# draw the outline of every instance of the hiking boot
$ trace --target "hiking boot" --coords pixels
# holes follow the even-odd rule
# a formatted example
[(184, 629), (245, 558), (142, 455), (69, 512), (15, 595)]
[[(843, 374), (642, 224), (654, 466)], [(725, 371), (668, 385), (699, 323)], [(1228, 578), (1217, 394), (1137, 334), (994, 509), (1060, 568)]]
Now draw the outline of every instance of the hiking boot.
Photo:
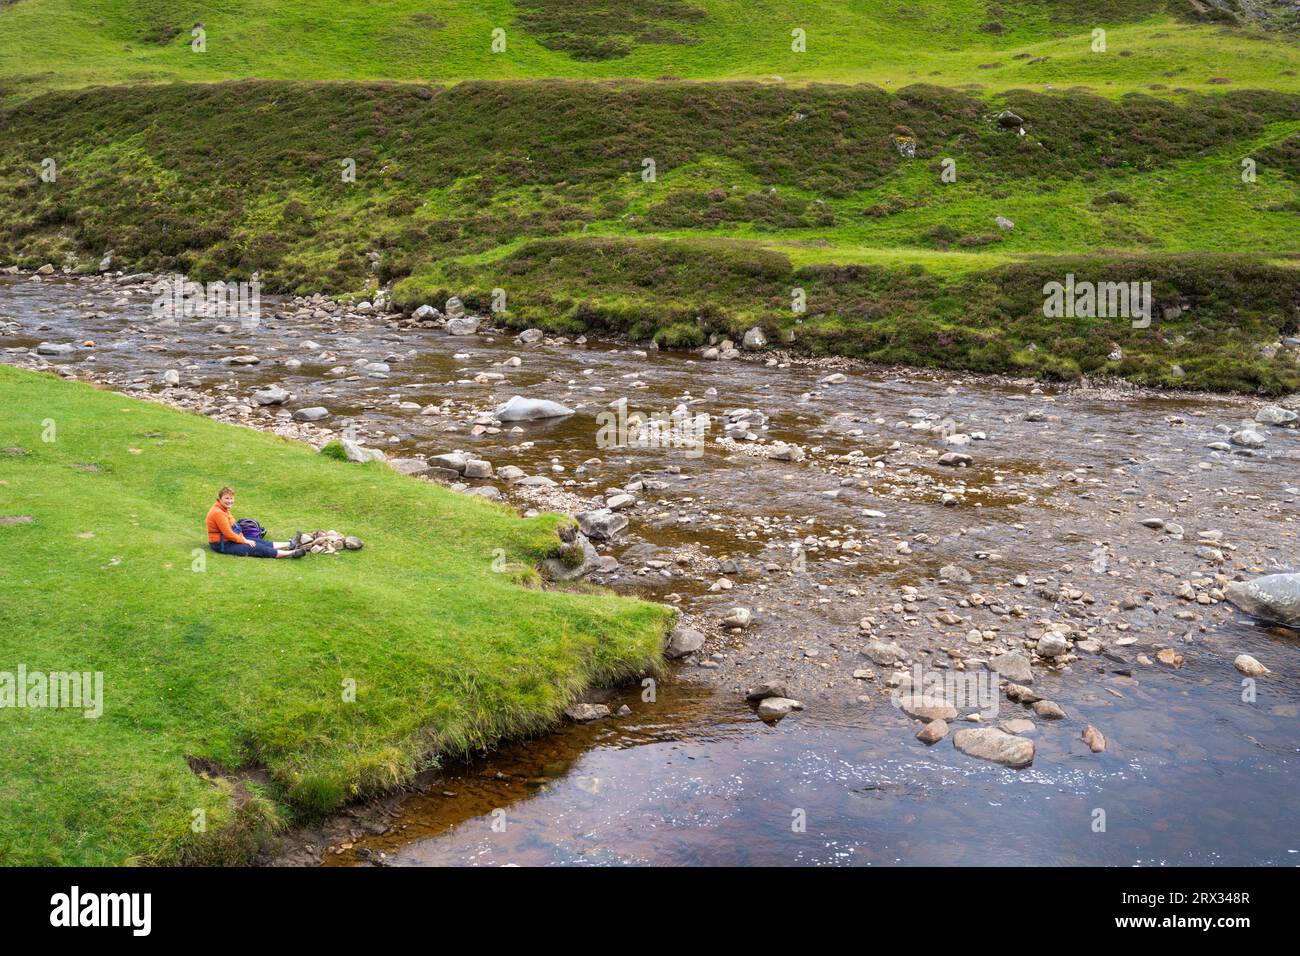
[(303, 532), (299, 531), (289, 540), (289, 549), (294, 550), (298, 549), (300, 545)]
[(290, 557), (294, 559), (298, 559), (302, 558), (308, 553), (308, 549), (304, 548), (297, 548), (291, 552)]

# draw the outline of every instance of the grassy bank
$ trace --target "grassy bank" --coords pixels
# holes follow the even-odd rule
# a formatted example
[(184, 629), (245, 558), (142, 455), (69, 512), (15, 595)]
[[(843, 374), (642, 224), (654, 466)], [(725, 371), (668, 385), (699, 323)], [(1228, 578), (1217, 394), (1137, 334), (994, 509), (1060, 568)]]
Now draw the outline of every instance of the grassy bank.
[[(495, 287), (509, 289), (509, 309), (498, 318), (515, 327), (539, 326), (565, 333), (601, 328), (672, 347), (695, 347), (717, 334), (739, 339), (748, 328), (760, 326), (771, 343), (812, 355), (843, 355), (882, 363), (1020, 374), (1063, 380), (1112, 375), (1149, 386), (1281, 394), (1300, 388), (1300, 370), (1294, 350), (1263, 348), (1300, 333), (1300, 260), (1266, 262), (1261, 257), (1210, 254), (1046, 256), (956, 271), (926, 261), (844, 265), (817, 263), (795, 266), (785, 252), (756, 243), (609, 239), (557, 239), (532, 242), (501, 258), (470, 264), (448, 263), (397, 285), (397, 299), (404, 304), (442, 303), (452, 290), (486, 313)], [(1043, 286), (1071, 274), (1080, 282), (1150, 282), (1156, 309), (1149, 327), (1137, 328), (1126, 318), (1045, 318)], [(794, 290), (803, 290), (805, 312), (792, 310)]]
[[(101, 84), (215, 81), (253, 77), (310, 80), (380, 79), (443, 83), (466, 79), (595, 78), (615, 77), (860, 82), (899, 86), (922, 81), (951, 86), (974, 84), (988, 90), (1085, 84), (1112, 95), (1151, 87), (1212, 89), (1216, 83), (1300, 90), (1300, 52), (1286, 42), (1298, 19), (1283, 0), (956, 0), (878, 0), (869, 4), (822, 0), (403, 0), (343, 5), (325, 0), (230, 0), (217, 4), (183, 0), (21, 0), (0, 8), (0, 82), (8, 96), (26, 96), (39, 90)], [(192, 31), (200, 22), (205, 32), (203, 53), (192, 50)], [(1106, 52), (1094, 51), (1092, 31), (1106, 29)], [(802, 53), (792, 48), (794, 29), (806, 31)], [(505, 49), (492, 49), (495, 30), (504, 31)]]
[[(0, 523), (0, 671), (102, 671), (104, 714), (95, 720), (71, 710), (0, 709), (0, 863), (226, 862), (246, 858), (272, 830), (294, 819), (403, 782), (438, 754), (542, 729), (586, 685), (629, 677), (655, 667), (670, 612), (659, 606), (607, 596), (535, 590), (522, 570), (559, 546), (556, 515), (522, 521), (506, 509), (400, 476), (380, 464), (361, 466), (332, 461), (301, 445), (65, 381), (0, 366), (0, 516), (31, 516), (31, 523)], [(366, 549), (339, 556), (277, 562), (223, 558), (205, 550), (201, 520), (218, 487), (236, 485), (238, 514), (257, 516), (279, 536), (300, 528), (334, 528), (362, 537)], [(196, 809), (206, 814), (206, 833), (192, 831)], [(345, 681), (355, 681), (355, 702), (344, 701)], [(195, 548), (206, 564), (195, 571)]]

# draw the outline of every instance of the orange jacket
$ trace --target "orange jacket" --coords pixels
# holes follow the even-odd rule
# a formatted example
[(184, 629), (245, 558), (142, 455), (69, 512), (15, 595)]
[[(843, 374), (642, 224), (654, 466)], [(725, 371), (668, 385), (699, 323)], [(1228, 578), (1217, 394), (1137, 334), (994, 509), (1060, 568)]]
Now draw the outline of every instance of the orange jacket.
[(251, 544), (248, 540), (233, 530), (230, 512), (218, 499), (209, 511), (206, 518), (206, 526), (209, 543), (215, 543), (223, 540), (243, 544)]

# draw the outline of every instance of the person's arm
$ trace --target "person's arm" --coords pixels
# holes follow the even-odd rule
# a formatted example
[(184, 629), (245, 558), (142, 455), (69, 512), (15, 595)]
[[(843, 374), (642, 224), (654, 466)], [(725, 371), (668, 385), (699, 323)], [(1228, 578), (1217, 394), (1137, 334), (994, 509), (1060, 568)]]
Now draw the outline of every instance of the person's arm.
[(218, 511), (216, 518), (217, 523), (223, 540), (246, 545), (252, 544), (247, 539), (233, 530), (230, 516), (225, 511)]

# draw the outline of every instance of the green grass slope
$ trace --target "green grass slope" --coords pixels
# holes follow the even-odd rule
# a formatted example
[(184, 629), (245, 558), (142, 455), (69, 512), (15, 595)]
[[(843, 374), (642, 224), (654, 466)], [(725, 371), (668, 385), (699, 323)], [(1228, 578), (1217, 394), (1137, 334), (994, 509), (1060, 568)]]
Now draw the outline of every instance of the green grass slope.
[[(1253, 91), (1193, 96), (1180, 103), (1136, 94), (1116, 101), (1087, 94), (1015, 92), (993, 99), (931, 86), (911, 86), (892, 94), (870, 86), (768, 87), (750, 83), (463, 83), (446, 90), (390, 85), (245, 82), (219, 85), (116, 88), (49, 94), (0, 112), (8, 136), (0, 146), (0, 260), (36, 265), (76, 253), (91, 267), (110, 248), (119, 264), (182, 269), (204, 279), (261, 273), (270, 287), (299, 290), (360, 291), (378, 255), (377, 280), (391, 282), (449, 258), (499, 254), (521, 240), (557, 234), (733, 238), (798, 243), (834, 262), (837, 249), (992, 252), (1004, 257), (1093, 251), (1295, 251), (1300, 203), (1300, 95)], [(994, 114), (1007, 106), (1026, 119), (1025, 134), (999, 127)], [(42, 182), (38, 175), (45, 156), (58, 162), (58, 181)], [(1254, 182), (1243, 182), (1241, 162), (1250, 157), (1257, 167)], [(915, 158), (899, 153), (899, 136), (915, 140)], [(356, 162), (355, 183), (340, 175), (346, 158)], [(999, 214), (1017, 223), (1011, 232), (994, 226)], [(652, 183), (642, 175), (646, 158), (657, 165)], [(952, 161), (956, 181), (944, 181), (945, 160)]]
[[(1300, 51), (1285, 39), (1296, 18), (1284, 2), (1221, 0), (835, 0), (375, 0), (343, 4), (326, 0), (217, 0), (21, 0), (0, 9), (0, 82), (9, 96), (25, 96), (50, 87), (253, 78), (315, 80), (393, 80), (442, 83), (467, 79), (658, 77), (864, 82), (897, 87), (922, 81), (943, 85), (977, 84), (988, 90), (1088, 84), (1100, 92), (1119, 93), (1156, 86), (1198, 89), (1226, 81), (1242, 86), (1300, 90)], [(1106, 29), (1106, 52), (1093, 51), (1093, 30)], [(192, 32), (201, 23), (205, 51), (192, 50)], [(493, 52), (493, 30), (504, 30), (505, 49)], [(806, 32), (803, 53), (793, 50), (795, 28)]]
[[(558, 547), (557, 515), (522, 521), (506, 509), (400, 476), (382, 466), (339, 463), (293, 443), (47, 376), (0, 366), (0, 516), (31, 516), (32, 523), (0, 523), (0, 671), (103, 671), (103, 717), (88, 720), (78, 710), (0, 710), (0, 863), (111, 864), (126, 862), (227, 862), (247, 858), (269, 831), (302, 813), (325, 810), (355, 796), (400, 784), (439, 754), (542, 729), (583, 687), (655, 669), (671, 612), (659, 606), (609, 596), (543, 591), (524, 586), (522, 569)], [(337, 528), (365, 539), (363, 551), (291, 562), (224, 558), (207, 551), (201, 522), (218, 486), (236, 485), (238, 513), (255, 515), (281, 535), (298, 528)], [(206, 832), (193, 832), (196, 809), (206, 812)], [(355, 703), (343, 700), (346, 680), (356, 681)], [(194, 570), (196, 547), (207, 563)]]
[[(466, 82), (444, 90), (388, 84), (246, 83), (101, 89), (47, 94), (0, 111), (12, 138), (0, 147), (0, 260), (93, 268), (109, 249), (118, 268), (174, 268), (205, 280), (259, 274), (270, 288), (364, 294), (368, 282), (394, 283), (398, 302), (411, 307), (458, 294), (485, 310), (496, 287), (507, 292), (506, 321), (574, 330), (596, 326), (682, 346), (759, 321), (796, 347), (880, 360), (1065, 377), (1110, 372), (1147, 384), (1282, 392), (1296, 386), (1292, 353), (1258, 354), (1296, 329), (1295, 255), (1300, 248), (1300, 95), (1262, 91), (1191, 94), (1178, 101), (1134, 94), (1113, 100), (1091, 94), (1012, 91), (994, 98), (926, 85), (889, 92), (868, 86), (773, 87), (752, 83)], [(1151, 281), (1161, 304), (1198, 303), (1185, 319), (1195, 329), (1140, 330), (1045, 322), (1041, 287), (1069, 272), (1098, 281)], [(44, 155), (58, 156), (59, 179), (47, 184), (34, 175)], [(1025, 118), (1024, 136), (995, 120), (1005, 107)], [(807, 316), (789, 310), (795, 287), (808, 292)], [(1107, 362), (1111, 341), (1129, 342), (1123, 363)], [(356, 161), (355, 183), (339, 175), (344, 157)], [(641, 175), (647, 156), (657, 164), (653, 182)], [(914, 157), (898, 150), (901, 137), (916, 143)], [(1243, 182), (1242, 160), (1249, 158), (1257, 175)], [(955, 182), (943, 179), (946, 160), (955, 164)]]

